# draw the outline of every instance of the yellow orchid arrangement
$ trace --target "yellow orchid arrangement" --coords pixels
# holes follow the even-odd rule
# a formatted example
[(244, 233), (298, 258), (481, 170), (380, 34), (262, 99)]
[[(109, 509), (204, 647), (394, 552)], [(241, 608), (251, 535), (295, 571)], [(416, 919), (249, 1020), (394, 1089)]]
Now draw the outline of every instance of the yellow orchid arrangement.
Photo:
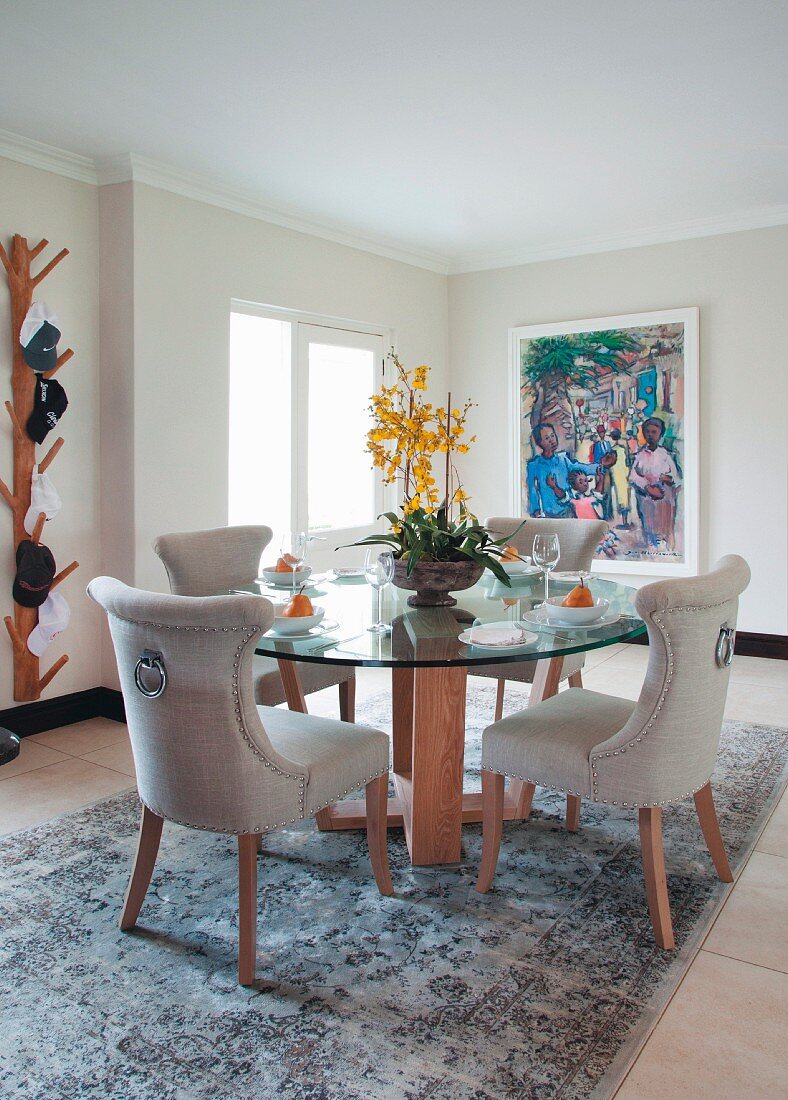
[[(407, 574), (411, 574), (418, 561), (460, 561), (467, 558), (491, 569), (496, 577), (508, 585), (509, 578), (498, 562), (508, 538), (496, 542), (467, 506), (468, 497), (461, 485), (454, 461), (455, 454), (466, 454), (476, 439), (475, 435), (465, 438), (467, 417), (474, 404), (469, 399), (460, 407), (452, 407), (450, 393), (445, 407), (435, 407), (426, 398), (430, 369), (426, 364), (407, 371), (392, 348), (388, 358), (396, 372), (397, 380), (371, 397), (370, 409), (374, 424), (367, 434), (367, 448), (386, 485), (401, 483), (403, 496), (400, 516), (393, 512), (383, 513), (391, 526), (390, 532), (366, 537), (353, 545), (376, 544), (389, 546), (396, 557), (408, 559)], [(433, 465), (437, 462), (442, 466), (442, 486), (438, 487)]]

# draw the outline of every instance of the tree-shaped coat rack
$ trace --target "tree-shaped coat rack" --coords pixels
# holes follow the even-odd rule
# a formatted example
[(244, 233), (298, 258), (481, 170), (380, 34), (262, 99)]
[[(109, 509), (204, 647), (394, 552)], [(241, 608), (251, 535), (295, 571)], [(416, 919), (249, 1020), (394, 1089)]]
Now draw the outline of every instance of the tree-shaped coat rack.
[[(13, 432), (13, 492), (0, 478), (0, 494), (12, 511), (14, 556), (20, 542), (29, 538), (39, 543), (46, 518), (44, 513), (39, 514), (32, 535), (25, 532), (24, 521), (31, 502), (31, 483), (33, 468), (36, 463), (36, 444), (28, 435), (24, 427), (33, 411), (36, 375), (24, 360), (20, 343), (21, 329), (37, 287), (68, 254), (68, 249), (62, 249), (33, 277), (30, 264), (47, 248), (48, 240), (43, 240), (30, 249), (25, 237), (14, 235), (9, 255), (0, 242), (0, 259), (7, 274), (11, 303), (12, 373), (12, 401), (5, 401)], [(27, 638), (38, 622), (38, 609), (14, 604), (14, 617), (6, 616), (4, 621), (13, 647), (14, 671), (14, 700), (19, 701), (35, 701), (69, 659), (64, 654), (41, 676), (38, 658), (27, 647)], [(59, 436), (38, 463), (39, 473), (45, 471), (63, 446), (64, 440)], [(52, 370), (43, 376), (50, 379), (74, 354), (69, 348), (60, 354)], [(75, 560), (54, 577), (50, 592), (79, 566)]]

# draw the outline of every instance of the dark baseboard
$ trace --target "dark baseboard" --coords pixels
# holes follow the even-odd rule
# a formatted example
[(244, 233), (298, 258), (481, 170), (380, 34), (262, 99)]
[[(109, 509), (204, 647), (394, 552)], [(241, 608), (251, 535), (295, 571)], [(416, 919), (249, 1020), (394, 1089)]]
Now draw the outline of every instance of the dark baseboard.
[[(788, 660), (788, 636), (740, 631), (736, 631), (735, 650), (736, 655), (759, 657), (783, 660)], [(649, 645), (648, 637), (646, 633), (634, 639), (632, 644)]]
[(20, 736), (25, 736), (99, 717), (124, 723), (125, 715), (121, 691), (98, 687), (79, 692), (9, 708), (0, 711), (0, 726), (10, 730)]

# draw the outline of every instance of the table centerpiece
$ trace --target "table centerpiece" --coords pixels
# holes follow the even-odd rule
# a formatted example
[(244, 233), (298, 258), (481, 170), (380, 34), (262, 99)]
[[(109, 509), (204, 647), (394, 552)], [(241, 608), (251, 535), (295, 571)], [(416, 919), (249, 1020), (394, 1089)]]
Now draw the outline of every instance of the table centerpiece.
[[(461, 485), (453, 456), (467, 453), (477, 436), (465, 437), (467, 415), (474, 404), (468, 399), (461, 408), (452, 407), (450, 392), (445, 407), (435, 407), (426, 398), (430, 368), (426, 364), (407, 371), (392, 349), (388, 358), (396, 373), (396, 381), (371, 397), (370, 409), (374, 423), (367, 435), (367, 446), (375, 467), (382, 471), (384, 485), (401, 484), (402, 498), (400, 513), (386, 512), (377, 518), (385, 518), (390, 526), (387, 532), (367, 536), (352, 545), (382, 545), (391, 551), (395, 559), (394, 586), (413, 591), (407, 602), (414, 607), (448, 607), (457, 603), (449, 592), (467, 589), (478, 581), (486, 567), (507, 587), (511, 581), (499, 562), (513, 533), (497, 541), (468, 507), (468, 496)], [(440, 489), (433, 468), (440, 463)]]

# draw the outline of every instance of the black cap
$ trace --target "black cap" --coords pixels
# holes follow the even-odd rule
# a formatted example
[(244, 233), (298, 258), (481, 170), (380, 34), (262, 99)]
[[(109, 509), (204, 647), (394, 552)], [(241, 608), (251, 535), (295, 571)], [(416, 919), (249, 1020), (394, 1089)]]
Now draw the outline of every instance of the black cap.
[(56, 566), (54, 558), (48, 547), (26, 539), (19, 543), (16, 553), (17, 570), (12, 589), (13, 598), (17, 604), (26, 607), (39, 607), (46, 599), (56, 572)]
[(27, 364), (37, 372), (44, 372), (52, 369), (55, 365), (57, 358), (57, 344), (62, 333), (54, 326), (45, 321), (23, 349), (23, 356)]
[(54, 379), (47, 379), (39, 375), (35, 381), (34, 409), (27, 422), (27, 433), (38, 444), (42, 443), (49, 431), (56, 426), (68, 406), (68, 400), (62, 386)]

